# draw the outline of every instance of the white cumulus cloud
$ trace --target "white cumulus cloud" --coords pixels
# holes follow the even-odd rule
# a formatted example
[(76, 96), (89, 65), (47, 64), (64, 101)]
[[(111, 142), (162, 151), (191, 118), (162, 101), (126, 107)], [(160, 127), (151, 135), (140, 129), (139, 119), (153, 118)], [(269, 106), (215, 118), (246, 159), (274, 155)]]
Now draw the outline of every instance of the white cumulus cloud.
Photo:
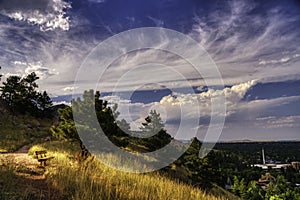
[[(161, 99), (160, 104), (169, 107), (167, 108), (173, 107), (177, 107), (186, 104), (190, 104), (190, 113), (194, 113), (198, 106), (201, 110), (201, 115), (207, 116), (211, 116), (211, 103), (212, 99), (216, 98), (219, 96), (224, 94), (226, 98), (226, 102), (227, 110), (227, 115), (234, 113), (238, 109), (238, 105), (243, 98), (246, 93), (250, 88), (256, 84), (256, 80), (252, 80), (245, 83), (238, 84), (233, 86), (229, 88), (225, 88), (221, 90), (209, 89), (208, 91), (197, 94), (184, 94), (170, 95), (166, 96)], [(196, 104), (197, 101), (200, 104)], [(216, 112), (212, 114), (217, 114)], [(193, 117), (198, 117), (197, 115)]]
[[(211, 116), (222, 117), (227, 117), (241, 109), (245, 108), (244, 104), (247, 103), (241, 101), (248, 90), (257, 83), (253, 80), (247, 82), (235, 85), (229, 88), (217, 89), (209, 89), (208, 91), (197, 94), (191, 94), (175, 93), (162, 97), (160, 101), (146, 104), (142, 103), (133, 103), (128, 100), (120, 99), (120, 97), (113, 96), (105, 97), (110, 103), (117, 103), (119, 107), (118, 110), (121, 113), (119, 117), (127, 120), (130, 124), (132, 129), (136, 130), (140, 127), (142, 122), (144, 122), (144, 118), (149, 114), (150, 110), (157, 110), (161, 115), (163, 121), (166, 122), (166, 128), (172, 135), (176, 134), (179, 122), (191, 130), (186, 130), (187, 137), (191, 137), (193, 136), (188, 134), (193, 130), (197, 130), (200, 126), (202, 132), (209, 124)], [(218, 109), (218, 105), (213, 105), (217, 107), (212, 114), (212, 100), (217, 98), (221, 95), (225, 95), (227, 101), (221, 102), (227, 105), (227, 112), (225, 113)], [(210, 125), (213, 127), (220, 125), (218, 122)], [(205, 121), (200, 121), (202, 117)]]
[(72, 92), (73, 90), (79, 88), (77, 87), (71, 86), (67, 86), (68, 87), (64, 87), (62, 90), (66, 92), (69, 91), (67, 92)]

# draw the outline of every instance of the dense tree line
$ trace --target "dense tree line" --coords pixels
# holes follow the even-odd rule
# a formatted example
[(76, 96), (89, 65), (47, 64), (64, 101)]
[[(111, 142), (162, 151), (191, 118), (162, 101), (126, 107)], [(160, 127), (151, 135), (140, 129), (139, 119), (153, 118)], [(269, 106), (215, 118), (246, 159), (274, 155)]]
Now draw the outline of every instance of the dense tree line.
[(225, 150), (236, 153), (245, 160), (249, 165), (253, 164), (262, 163), (262, 147), (265, 151), (266, 159), (272, 160), (274, 161), (278, 161), (282, 163), (287, 163), (300, 160), (300, 143), (296, 141), (285, 141), (283, 142), (280, 141), (276, 142), (251, 142), (229, 143), (216, 143), (215, 149)]

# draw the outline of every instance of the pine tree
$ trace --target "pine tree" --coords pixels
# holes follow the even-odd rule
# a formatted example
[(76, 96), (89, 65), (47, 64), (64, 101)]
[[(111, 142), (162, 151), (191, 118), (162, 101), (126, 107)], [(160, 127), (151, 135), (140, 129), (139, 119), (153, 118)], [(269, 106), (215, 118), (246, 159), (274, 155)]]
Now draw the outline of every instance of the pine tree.
[(8, 104), (12, 111), (17, 112), (24, 114), (28, 113), (35, 116), (41, 116), (48, 115), (49, 110), (52, 106), (52, 102), (50, 98), (46, 92), (41, 93), (37, 91), (38, 86), (36, 81), (40, 78), (33, 72), (23, 78), (16, 76), (11, 76), (7, 78), (7, 79), (0, 88), (1, 92), (1, 98)]
[(150, 115), (145, 118), (145, 121), (140, 128), (142, 132), (142, 133), (145, 138), (141, 139), (140, 141), (144, 142), (144, 144), (148, 147), (150, 151), (153, 151), (161, 148), (167, 144), (171, 142), (172, 138), (166, 131), (164, 128), (164, 125), (159, 113), (158, 114), (155, 110), (151, 110), (149, 114)]
[[(118, 136), (126, 135), (117, 125), (117, 121), (114, 117), (118, 115), (115, 105), (112, 110), (108, 105), (107, 101), (103, 101), (100, 97), (100, 92), (97, 91), (95, 94), (93, 90), (84, 91), (83, 98), (79, 98), (71, 101), (72, 107), (68, 107), (59, 110), (59, 123), (55, 126), (51, 126), (51, 131), (54, 136), (61, 139), (75, 141), (79, 143), (83, 152), (87, 152), (87, 150), (83, 143), (86, 142), (94, 142), (98, 139), (97, 137), (99, 129), (98, 128), (100, 124), (101, 129), (108, 138), (114, 143), (121, 146), (128, 144), (121, 140)], [(79, 135), (76, 128), (80, 128), (85, 135)], [(97, 120), (93, 119), (92, 111), (96, 113)], [(73, 116), (73, 111), (76, 115), (76, 127)], [(120, 121), (124, 124), (128, 123), (124, 120)], [(84, 139), (87, 135), (88, 140), (84, 141)], [(88, 145), (94, 145), (93, 143)], [(95, 140), (91, 139), (94, 138)]]
[(157, 134), (161, 131), (165, 131), (164, 129), (164, 125), (161, 118), (159, 113), (156, 112), (156, 110), (151, 110), (149, 114), (150, 115), (146, 117), (144, 123), (141, 124), (144, 126), (140, 127), (140, 128), (144, 134), (146, 134), (150, 136)]
[(37, 99), (37, 106), (41, 114), (41, 116), (48, 116), (50, 117), (52, 113), (52, 109), (51, 111), (53, 105), (52, 102), (51, 98), (48, 95), (46, 91), (42, 92), (44, 93), (39, 93)]

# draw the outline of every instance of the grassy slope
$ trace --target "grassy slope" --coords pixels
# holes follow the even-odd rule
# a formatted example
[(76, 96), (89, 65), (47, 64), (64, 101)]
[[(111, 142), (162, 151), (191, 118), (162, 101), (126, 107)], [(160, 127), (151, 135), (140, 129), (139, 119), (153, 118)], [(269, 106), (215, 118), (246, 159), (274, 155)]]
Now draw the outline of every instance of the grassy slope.
[(89, 159), (86, 161), (80, 164), (76, 161), (75, 156), (72, 152), (78, 151), (74, 145), (73, 147), (70, 143), (55, 141), (57, 142), (45, 143), (41, 145), (36, 145), (32, 147), (29, 153), (33, 154), (34, 151), (40, 149), (47, 149), (50, 154), (55, 156), (46, 172), (47, 181), (61, 191), (63, 195), (71, 199), (137, 199), (141, 200), (146, 199), (153, 199), (157, 200), (174, 199), (178, 200), (183, 199), (193, 199), (218, 200), (225, 199), (227, 198), (216, 197), (189, 185), (180, 183), (176, 181), (172, 181), (167, 178), (156, 173), (140, 174), (127, 173), (118, 171), (108, 167), (96, 160)]
[(52, 124), (52, 120), (48, 119), (37, 119), (33, 117), (25, 115), (20, 115), (14, 116), (9, 113), (2, 114), (1, 112), (0, 119), (0, 153), (7, 152), (13, 152), (27, 144), (40, 142), (44, 138), (49, 135), (49, 128)]
[(21, 168), (16, 166), (11, 163), (8, 165), (0, 165), (0, 200), (12, 200), (16, 199), (21, 200), (45, 200), (52, 199), (59, 200), (65, 199), (60, 194), (59, 190), (48, 186), (43, 178), (34, 178), (40, 176), (43, 172), (43, 170), (38, 168), (33, 171), (29, 171), (26, 167)]
[[(157, 173), (139, 174), (134, 174), (126, 173), (114, 170), (94, 160), (90, 160), (80, 164), (76, 161), (74, 152), (79, 152), (78, 146), (73, 145), (70, 143), (58, 142), (46, 143), (42, 145), (36, 145), (31, 148), (31, 154), (37, 149), (47, 149), (55, 158), (47, 169), (46, 175), (48, 182), (56, 188), (61, 191), (62, 195), (71, 199), (166, 199), (234, 199), (234, 197), (217, 187), (212, 191), (219, 196), (224, 196), (224, 198), (220, 198), (206, 193), (194, 187), (171, 180)], [(42, 142), (45, 137), (49, 135), (49, 128), (52, 124), (52, 120), (40, 119), (25, 115), (20, 115), (14, 116), (2, 107), (0, 111), (0, 152), (13, 152), (27, 144), (38, 143)], [(0, 175), (1, 179), (0, 184), (9, 183), (12, 187), (8, 188), (23, 188), (20, 181), (16, 181), (21, 178), (15, 175), (14, 169), (8, 166), (1, 166)], [(27, 190), (20, 193), (21, 190), (14, 191), (13, 189), (11, 193), (18, 193), (24, 199), (30, 199), (29, 194)], [(7, 192), (7, 188), (1, 186), (0, 188), (5, 189), (0, 193)]]

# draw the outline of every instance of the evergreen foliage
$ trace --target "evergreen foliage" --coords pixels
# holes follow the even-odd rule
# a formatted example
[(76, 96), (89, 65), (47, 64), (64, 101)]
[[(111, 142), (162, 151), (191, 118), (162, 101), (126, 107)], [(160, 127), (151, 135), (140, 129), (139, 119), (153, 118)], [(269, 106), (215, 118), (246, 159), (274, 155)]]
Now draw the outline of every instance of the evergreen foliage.
[(149, 114), (150, 115), (145, 118), (145, 121), (140, 128), (145, 138), (141, 139), (139, 139), (139, 142), (144, 145), (150, 150), (148, 151), (153, 151), (159, 149), (163, 147), (171, 142), (172, 138), (167, 132), (164, 128), (164, 125), (161, 118), (159, 112), (158, 114), (156, 110), (151, 110)]
[(13, 112), (17, 112), (22, 114), (26, 114), (26, 113), (30, 114), (34, 116), (45, 117), (50, 117), (52, 113), (51, 112), (52, 102), (46, 91), (42, 92), (42, 93), (37, 91), (38, 86), (36, 81), (40, 78), (33, 72), (22, 78), (22, 77), (18, 76), (11, 76), (7, 78), (7, 79), (0, 88), (1, 93), (1, 97), (7, 104)]
[[(99, 124), (102, 130), (111, 141), (120, 146), (125, 146), (126, 142), (119, 137), (126, 135), (122, 130), (118, 127), (116, 117), (118, 117), (119, 113), (117, 113), (117, 105), (112, 108), (109, 107), (107, 101), (103, 101), (100, 97), (100, 92), (97, 90), (95, 94), (93, 90), (89, 90), (84, 92), (82, 99), (78, 98), (71, 101), (72, 107), (67, 107), (63, 109), (58, 109), (59, 117), (59, 121), (57, 125), (51, 127), (51, 131), (54, 136), (61, 139), (75, 141), (79, 142), (81, 147), (82, 151), (87, 152), (87, 150), (83, 143), (82, 139), (79, 135), (76, 128), (73, 116), (74, 111), (78, 117), (79, 121), (76, 121), (78, 126), (77, 127), (85, 130), (84, 132), (88, 133), (90, 137), (91, 136), (97, 136), (97, 124), (95, 124), (93, 117), (90, 113), (95, 112)], [(129, 125), (125, 121), (121, 121), (124, 127)], [(90, 107), (95, 104), (95, 108)]]

